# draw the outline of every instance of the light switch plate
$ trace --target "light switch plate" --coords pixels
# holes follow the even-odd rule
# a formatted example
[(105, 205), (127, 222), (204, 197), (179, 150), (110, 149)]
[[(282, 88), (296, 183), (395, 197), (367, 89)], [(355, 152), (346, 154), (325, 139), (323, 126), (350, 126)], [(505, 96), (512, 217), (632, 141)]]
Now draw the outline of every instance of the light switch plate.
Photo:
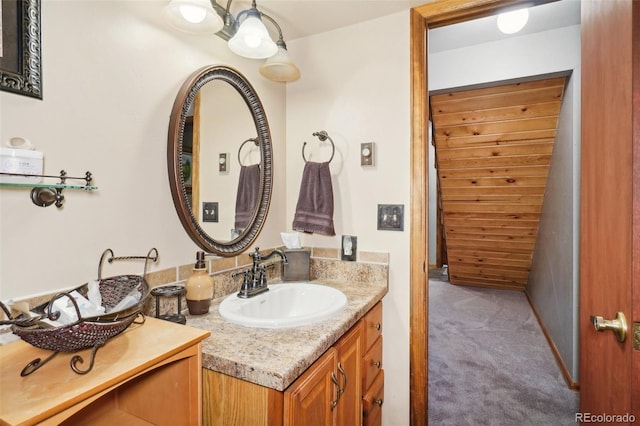
[(203, 222), (219, 222), (219, 202), (202, 202), (202, 218)]
[(378, 218), (377, 216), (378, 224), (377, 229), (379, 230), (404, 231), (404, 205), (400, 204), (396, 205), (378, 205)]
[(361, 166), (375, 166), (375, 146), (374, 142), (369, 142), (367, 143), (362, 143), (360, 148), (360, 152)]
[(219, 156), (219, 172), (220, 172), (224, 173), (228, 171), (228, 165), (229, 155), (226, 153), (220, 153)]

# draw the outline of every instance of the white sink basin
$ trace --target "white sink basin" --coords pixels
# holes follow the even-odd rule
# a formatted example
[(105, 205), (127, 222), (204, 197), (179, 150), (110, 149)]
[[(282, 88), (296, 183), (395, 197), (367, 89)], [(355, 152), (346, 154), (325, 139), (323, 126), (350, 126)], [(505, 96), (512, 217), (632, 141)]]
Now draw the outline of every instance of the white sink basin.
[(284, 328), (312, 324), (329, 318), (343, 310), (347, 304), (347, 298), (341, 291), (328, 286), (303, 282), (293, 282), (295, 283), (277, 284), (269, 285), (269, 291), (247, 299), (238, 298), (236, 293), (227, 296), (219, 306), (219, 311), (222, 317), (231, 322), (245, 326), (263, 328)]

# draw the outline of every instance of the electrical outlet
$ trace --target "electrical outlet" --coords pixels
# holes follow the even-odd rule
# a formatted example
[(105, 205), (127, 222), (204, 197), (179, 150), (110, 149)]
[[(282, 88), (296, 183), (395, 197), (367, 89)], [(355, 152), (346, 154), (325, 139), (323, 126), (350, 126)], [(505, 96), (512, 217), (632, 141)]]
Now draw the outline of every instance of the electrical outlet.
[(345, 261), (356, 261), (357, 255), (357, 236), (342, 235), (342, 240), (341, 259)]

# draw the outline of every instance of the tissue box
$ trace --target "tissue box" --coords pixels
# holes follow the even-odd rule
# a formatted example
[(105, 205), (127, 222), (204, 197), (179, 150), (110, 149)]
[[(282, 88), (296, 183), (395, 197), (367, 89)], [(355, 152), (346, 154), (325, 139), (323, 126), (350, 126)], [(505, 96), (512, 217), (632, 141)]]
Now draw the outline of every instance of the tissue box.
[[(0, 148), (0, 172), (7, 173), (12, 173), (32, 175), (41, 175), (43, 171), (43, 152), (22, 149), (4, 148)], [(0, 175), (0, 182), (13, 183), (40, 183), (43, 179), (40, 177), (14, 176)]]
[(283, 264), (283, 270), (282, 277), (283, 281), (309, 281), (310, 277), (310, 250), (306, 249), (285, 249), (284, 252), (287, 258), (287, 264)]

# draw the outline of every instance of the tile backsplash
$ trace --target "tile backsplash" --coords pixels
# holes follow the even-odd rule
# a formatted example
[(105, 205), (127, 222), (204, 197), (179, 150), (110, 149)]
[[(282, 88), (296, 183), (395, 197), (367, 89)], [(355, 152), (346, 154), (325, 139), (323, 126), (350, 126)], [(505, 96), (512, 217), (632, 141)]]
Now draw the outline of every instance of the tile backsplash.
[[(332, 279), (338, 279), (377, 282), (388, 279), (389, 253), (360, 251), (356, 262), (340, 261), (340, 250), (335, 248), (311, 248), (310, 269), (310, 276), (311, 280)], [(234, 257), (213, 257), (207, 259), (207, 267), (214, 280), (214, 299), (238, 291), (240, 284), (240, 278), (232, 278), (233, 273), (247, 268), (252, 262), (246, 252)], [(194, 264), (190, 263), (166, 269), (147, 273), (146, 278), (150, 288), (168, 285), (183, 285), (187, 278), (191, 275)], [(43, 295), (21, 298), (20, 302), (26, 302), (32, 308), (46, 302), (58, 292), (54, 292), (50, 295)], [(177, 311), (177, 299), (161, 297), (159, 305), (161, 313), (173, 312)], [(279, 260), (274, 260), (274, 267), (267, 269), (267, 281), (272, 282), (280, 280), (282, 276), (282, 268)], [(147, 314), (155, 317), (155, 297), (149, 297)], [(186, 301), (182, 300), (182, 308), (186, 310)], [(272, 249), (266, 249), (263, 253), (268, 253)]]

